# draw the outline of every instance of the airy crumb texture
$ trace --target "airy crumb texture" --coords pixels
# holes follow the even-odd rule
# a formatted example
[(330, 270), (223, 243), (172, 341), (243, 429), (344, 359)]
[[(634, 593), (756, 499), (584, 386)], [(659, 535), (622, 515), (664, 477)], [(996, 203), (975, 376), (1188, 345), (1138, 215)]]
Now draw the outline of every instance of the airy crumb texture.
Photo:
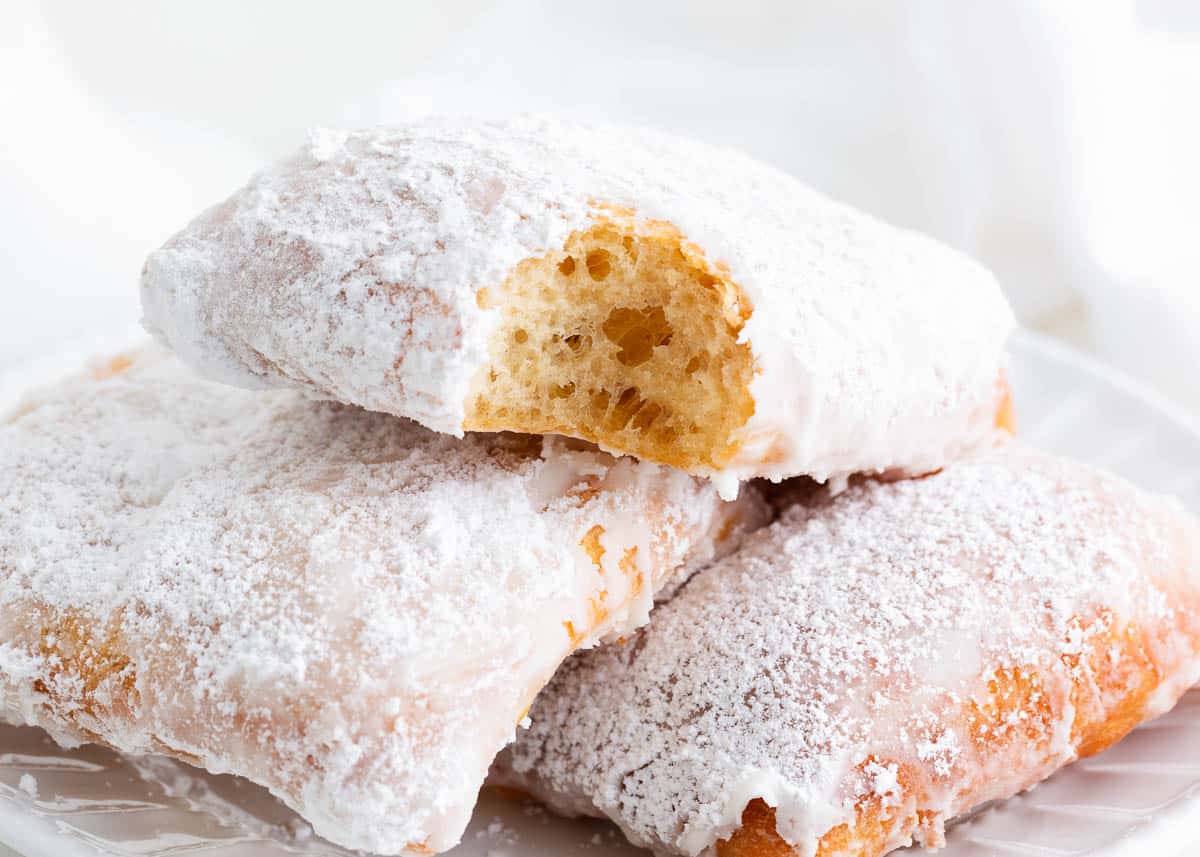
[(292, 392), (251, 393), (199, 380), (172, 357), (153, 349), (111, 362), (29, 399), (0, 429), (0, 714), (12, 723), (42, 725), (62, 742), (100, 741), (124, 751), (165, 753), (217, 772), (239, 773), (267, 786), (339, 844), (384, 853), (445, 850), (459, 840), (492, 757), (512, 736), (537, 691), (572, 649), (628, 632), (646, 620), (655, 593), (679, 567), (734, 548), (767, 514), (752, 490), (734, 504), (721, 503), (708, 483), (665, 467), (610, 457), (583, 443), (507, 434), (447, 437), (394, 417), (306, 399)]
[(501, 121), (431, 118), (392, 128), (315, 132), (301, 151), (263, 171), (225, 202), (205, 212), (148, 258), (141, 278), (145, 325), (190, 363), (215, 378), (249, 387), (280, 386), (411, 418), (439, 432), (459, 433), (466, 427), (562, 432), (718, 478), (727, 493), (748, 477), (808, 475), (820, 480), (893, 468), (925, 473), (991, 442), (1011, 313), (994, 279), (972, 261), (919, 235), (894, 229), (818, 194), (785, 174), (733, 151), (643, 130), (520, 117)]
[(915, 839), (928, 846), (941, 844), (944, 821), (983, 802), (1012, 795), (1080, 756), (1100, 751), (1145, 719), (1165, 712), (1200, 675), (1200, 526), (1174, 502), (1147, 495), (1113, 477), (1035, 452), (1009, 449), (918, 481), (858, 483), (834, 499), (808, 491), (774, 524), (751, 537), (740, 551), (694, 576), (629, 643), (580, 654), (567, 662), (534, 704), (531, 726), (493, 768), (495, 781), (536, 794), (564, 812), (609, 816), (636, 842), (663, 854), (714, 854), (724, 857), (876, 857)]
[(522, 262), (498, 290), (483, 293), (483, 306), (501, 310), (501, 323), (490, 342), (490, 364), (478, 381), (464, 426), (477, 430), (512, 430), (569, 435), (688, 470), (721, 470), (737, 449), (736, 433), (755, 411), (749, 389), (754, 373), (751, 349), (737, 340), (750, 311), (736, 286), (709, 266), (672, 226), (661, 222), (638, 225), (627, 215), (570, 235), (562, 251)]

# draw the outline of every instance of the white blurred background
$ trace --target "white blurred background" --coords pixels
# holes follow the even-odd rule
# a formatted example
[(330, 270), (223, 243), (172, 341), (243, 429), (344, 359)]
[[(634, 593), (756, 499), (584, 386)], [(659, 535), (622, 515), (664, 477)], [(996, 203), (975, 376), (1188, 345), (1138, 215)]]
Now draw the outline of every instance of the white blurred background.
[(1024, 323), (1088, 348), (1200, 413), (1200, 3), (1195, 0), (626, 0), (442, 0), (431, 2), (132, 2), (5, 3), (0, 18), (0, 368), (33, 350), (64, 349), (137, 324), (136, 279), (143, 256), (204, 207), (224, 197), (267, 160), (297, 145), (308, 126), (387, 122), (426, 112), (535, 110), (652, 125), (744, 148), (832, 194), (891, 221), (930, 232), (976, 256), (997, 272)]

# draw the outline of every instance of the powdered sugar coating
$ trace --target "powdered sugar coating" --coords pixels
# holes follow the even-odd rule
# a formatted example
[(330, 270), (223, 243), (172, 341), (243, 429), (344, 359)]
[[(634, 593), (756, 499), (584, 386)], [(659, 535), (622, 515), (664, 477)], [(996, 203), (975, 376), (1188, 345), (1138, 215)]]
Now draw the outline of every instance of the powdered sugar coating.
[[(802, 855), (812, 855), (822, 834), (854, 819), (864, 800), (885, 807), (911, 799), (914, 783), (923, 784), (926, 844), (937, 844), (941, 822), (970, 806), (1023, 789), (1075, 757), (1084, 720), (1111, 716), (1145, 678), (1157, 683), (1139, 716), (1160, 715), (1200, 674), (1200, 527), (1173, 502), (1145, 495), (1117, 479), (1041, 454), (1013, 449), (918, 481), (855, 485), (832, 503), (794, 507), (734, 555), (699, 573), (628, 645), (606, 647), (568, 660), (531, 711), (532, 725), (501, 758), (495, 777), (532, 791), (566, 812), (611, 816), (634, 841), (664, 854), (705, 854), (739, 827), (746, 804), (757, 797), (774, 807), (777, 830)], [(983, 713), (998, 704), (989, 682), (1015, 667), (1036, 678), (1038, 692), (993, 725)], [(1133, 651), (1150, 665), (1127, 663), (1130, 653), (1117, 644), (1130, 623), (1141, 630)], [(1090, 673), (1083, 653), (1096, 646), (1115, 681)], [(906, 844), (904, 835), (878, 852)]]
[[(197, 379), (174, 358), (151, 348), (108, 379), (78, 378), (33, 397), (0, 434), (0, 717), (43, 726), (63, 742), (100, 740), (127, 752), (169, 752), (217, 772), (235, 772), (266, 784), (332, 841), (391, 854), (406, 846), (442, 850), (457, 842), (493, 754), (509, 740), (533, 695), (569, 651), (644, 622), (655, 586), (687, 559), (711, 557), (719, 532), (735, 514), (751, 523), (762, 511), (753, 499), (723, 505), (708, 484), (674, 471), (538, 438), (498, 435), (454, 439), (393, 417), (308, 401), (293, 392), (251, 393)], [(590, 533), (604, 553), (596, 557), (585, 545)]]
[(206, 212), (147, 260), (141, 284), (146, 327), (211, 376), (245, 386), (296, 386), (314, 395), (410, 417), (440, 432), (461, 433), (467, 394), (485, 359), (495, 314), (477, 306), (478, 290), (498, 285), (519, 261), (560, 248), (571, 231), (588, 228), (604, 204), (630, 209), (640, 218), (671, 221), (716, 264), (726, 265), (754, 311), (741, 336), (750, 345), (759, 371), (751, 386), (756, 412), (740, 433), (741, 453), (720, 475), (727, 491), (746, 477), (806, 474), (822, 479), (898, 466), (923, 472), (990, 441), (1005, 340), (1014, 322), (992, 276), (971, 261), (919, 235), (892, 228), (817, 194), (793, 178), (733, 151), (636, 129), (572, 124), (528, 117), (494, 122), (434, 118), (397, 128), (316, 132), (301, 151), (258, 175), (226, 202)]

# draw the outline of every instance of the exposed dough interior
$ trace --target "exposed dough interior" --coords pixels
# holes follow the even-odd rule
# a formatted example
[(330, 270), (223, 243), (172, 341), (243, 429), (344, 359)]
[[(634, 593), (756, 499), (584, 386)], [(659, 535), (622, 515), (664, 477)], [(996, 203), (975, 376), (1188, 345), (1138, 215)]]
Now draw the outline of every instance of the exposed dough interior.
[(736, 341), (751, 309), (737, 286), (722, 272), (711, 267), (671, 224), (659, 221), (635, 223), (631, 217), (620, 217), (572, 234), (561, 251), (521, 262), (501, 287), (480, 292), (481, 306), (499, 309), (502, 319), (490, 343), (490, 365), (481, 373), (467, 403), (465, 429), (563, 434), (598, 442), (604, 446), (682, 468), (721, 468), (736, 452), (735, 432), (755, 411), (748, 387), (755, 371), (749, 346)]

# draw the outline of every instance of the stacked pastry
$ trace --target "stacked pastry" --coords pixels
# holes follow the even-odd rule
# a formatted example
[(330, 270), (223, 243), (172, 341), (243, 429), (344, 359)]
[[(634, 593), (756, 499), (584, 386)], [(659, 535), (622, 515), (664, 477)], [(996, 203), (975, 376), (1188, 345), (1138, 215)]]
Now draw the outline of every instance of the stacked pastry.
[(646, 132), (523, 119), (492, 123), (444, 119), (364, 132), (324, 132), (191, 224), (148, 258), (141, 283), (146, 325), (158, 342), (31, 395), (0, 427), (0, 699), (5, 720), (44, 727), (61, 743), (101, 742), (127, 752), (159, 752), (264, 784), (336, 843), (388, 854), (442, 852), (457, 844), (484, 779), (533, 794), (564, 813), (608, 816), (635, 842), (667, 855), (878, 855), (915, 839), (936, 846), (945, 821), (979, 803), (1015, 793), (1169, 708), (1200, 673), (1200, 527), (1174, 503), (1072, 463), (1013, 447), (1003, 350), (1013, 320), (992, 277), (954, 252), (856, 213), (737, 153)]

